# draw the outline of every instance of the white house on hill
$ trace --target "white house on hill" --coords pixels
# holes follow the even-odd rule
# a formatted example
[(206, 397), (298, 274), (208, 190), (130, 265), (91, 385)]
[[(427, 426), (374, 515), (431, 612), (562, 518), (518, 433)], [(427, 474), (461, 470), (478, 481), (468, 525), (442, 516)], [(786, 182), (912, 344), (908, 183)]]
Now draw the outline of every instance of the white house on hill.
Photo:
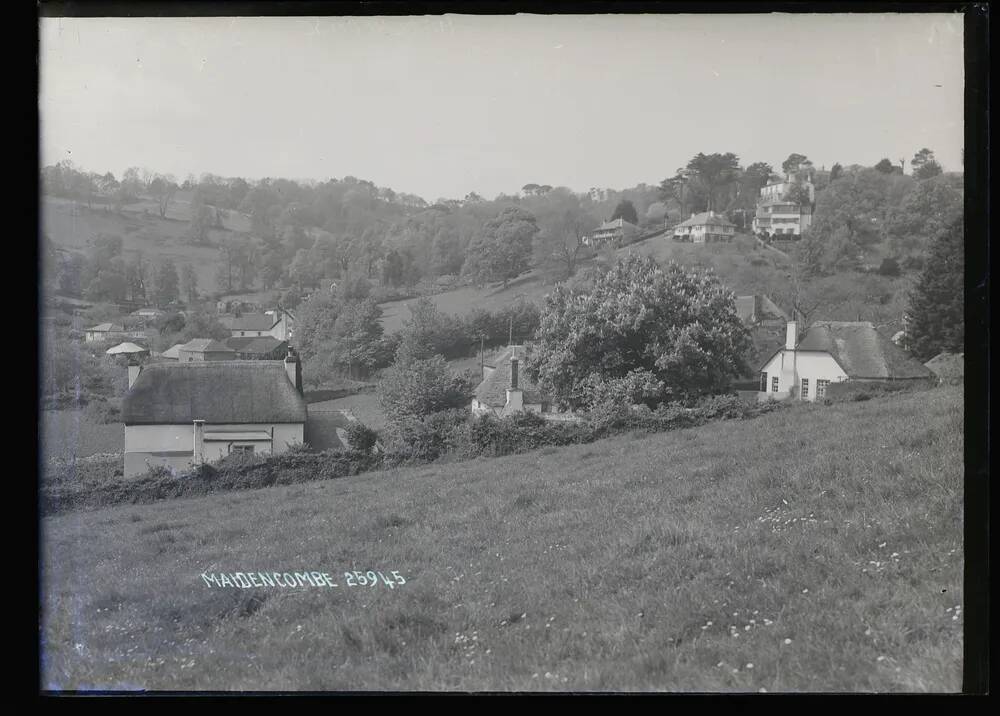
[(723, 216), (715, 214), (714, 210), (697, 214), (693, 213), (689, 219), (675, 226), (673, 232), (673, 239), (680, 241), (689, 241), (695, 243), (703, 243), (717, 241), (731, 241), (735, 234), (736, 227)]
[(291, 355), (283, 361), (202, 361), (129, 366), (129, 388), (122, 402), (122, 417), (125, 427), (124, 470), (126, 477), (140, 475), (153, 465), (160, 465), (180, 470), (236, 452), (278, 453), (303, 442), (308, 410), (302, 394), (301, 368), (296, 356)]
[(281, 341), (288, 341), (293, 333), (294, 316), (285, 309), (276, 309), (262, 313), (245, 313), (238, 316), (230, 315), (219, 315), (220, 322), (230, 330), (232, 338), (245, 338), (269, 336)]
[(612, 245), (619, 246), (630, 243), (639, 232), (639, 228), (635, 225), (620, 218), (604, 223), (588, 235), (583, 238), (583, 244), (590, 246)]
[(869, 382), (926, 380), (934, 377), (930, 370), (890, 341), (879, 334), (870, 322), (851, 322), (825, 321), (813, 323), (800, 338), (797, 334), (797, 324), (793, 321), (787, 324), (785, 345), (774, 353), (760, 368), (758, 400), (795, 398), (812, 401), (825, 398), (828, 385), (850, 380)]

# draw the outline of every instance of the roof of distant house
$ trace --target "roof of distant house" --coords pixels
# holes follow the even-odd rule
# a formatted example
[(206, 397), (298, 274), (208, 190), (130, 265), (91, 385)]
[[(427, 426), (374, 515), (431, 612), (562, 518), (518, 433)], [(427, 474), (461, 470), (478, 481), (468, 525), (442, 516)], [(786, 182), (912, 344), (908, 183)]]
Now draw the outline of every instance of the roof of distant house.
[(287, 341), (282, 341), (277, 339), (272, 336), (261, 336), (257, 337), (240, 337), (230, 338), (225, 341), (226, 346), (238, 353), (260, 354), (263, 355), (271, 353), (279, 349), (283, 346), (287, 345)]
[(908, 379), (932, 377), (932, 371), (879, 333), (870, 322), (821, 321), (813, 324), (806, 330), (797, 346), (798, 351), (823, 351), (829, 353), (837, 362), (849, 378), (878, 379)]
[(196, 338), (179, 347), (179, 351), (206, 353), (234, 353), (232, 349), (218, 340), (206, 338)]
[(523, 393), (523, 402), (527, 404), (538, 404), (548, 400), (539, 390), (536, 384), (528, 378), (524, 369), (525, 346), (509, 346), (494, 362), (496, 367), (491, 374), (479, 384), (475, 392), (475, 396), (480, 403), (495, 407), (503, 407), (506, 403), (506, 391), (510, 386), (510, 367), (512, 358), (516, 357), (519, 363), (518, 380), (518, 387)]
[(728, 221), (724, 216), (717, 214), (713, 214), (710, 212), (701, 212), (684, 221), (677, 225), (677, 227), (708, 225), (719, 226), (735, 226), (732, 222)]
[(110, 322), (108, 323), (104, 323), (85, 329), (87, 332), (124, 332), (124, 327), (120, 324), (115, 324)]
[(290, 382), (283, 361), (208, 361), (180, 363), (160, 363), (144, 367), (122, 401), (122, 420), (126, 425), (147, 424), (188, 424), (197, 419), (213, 424), (258, 423), (304, 423), (308, 417), (305, 400)]
[(941, 353), (923, 364), (944, 382), (960, 382), (964, 377), (964, 353)]
[(625, 221), (623, 217), (618, 217), (620, 218), (605, 222), (594, 231), (609, 230), (619, 228), (624, 228), (626, 225), (630, 227), (637, 228), (635, 225), (630, 222)]
[(175, 344), (163, 352), (161, 355), (166, 358), (173, 359), (179, 359), (179, 351), (183, 346), (185, 344)]
[(269, 330), (278, 322), (279, 318), (278, 314), (253, 313), (245, 313), (238, 316), (219, 316), (219, 321), (231, 330), (256, 331), (265, 331)]
[(107, 350), (106, 354), (110, 355), (138, 353), (149, 353), (148, 349), (131, 342), (123, 342)]

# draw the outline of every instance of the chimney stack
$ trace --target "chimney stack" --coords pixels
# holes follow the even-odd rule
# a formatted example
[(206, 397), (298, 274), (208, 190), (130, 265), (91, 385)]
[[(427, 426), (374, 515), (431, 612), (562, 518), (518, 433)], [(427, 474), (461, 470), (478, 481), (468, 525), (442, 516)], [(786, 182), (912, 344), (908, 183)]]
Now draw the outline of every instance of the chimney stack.
[(285, 371), (290, 381), (299, 393), (303, 394), (301, 366), (297, 356), (292, 348), (289, 348), (284, 362)]
[(513, 391), (518, 389), (518, 360), (516, 357), (512, 357), (510, 363), (510, 387)]
[(204, 462), (204, 454), (203, 450), (204, 436), (204, 420), (196, 419), (193, 422), (193, 464), (197, 466)]
[(786, 326), (786, 333), (785, 350), (794, 350), (797, 343), (797, 325), (795, 321), (789, 321)]

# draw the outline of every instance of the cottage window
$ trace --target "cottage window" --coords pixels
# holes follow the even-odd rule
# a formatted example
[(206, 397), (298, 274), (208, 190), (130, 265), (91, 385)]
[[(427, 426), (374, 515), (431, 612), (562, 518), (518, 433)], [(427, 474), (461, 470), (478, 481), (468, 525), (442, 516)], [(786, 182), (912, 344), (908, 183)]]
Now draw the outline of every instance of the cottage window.
[(762, 393), (767, 391), (767, 372), (761, 372), (760, 375), (759, 389)]
[(807, 399), (809, 395), (809, 379), (802, 379), (801, 384), (801, 399)]
[(779, 388), (779, 377), (775, 375), (772, 379), (772, 392), (778, 393)]
[(254, 445), (232, 445), (230, 449), (230, 453), (254, 453)]
[(816, 387), (816, 397), (821, 398), (825, 397), (826, 393), (826, 389), (830, 381), (828, 380), (817, 380)]

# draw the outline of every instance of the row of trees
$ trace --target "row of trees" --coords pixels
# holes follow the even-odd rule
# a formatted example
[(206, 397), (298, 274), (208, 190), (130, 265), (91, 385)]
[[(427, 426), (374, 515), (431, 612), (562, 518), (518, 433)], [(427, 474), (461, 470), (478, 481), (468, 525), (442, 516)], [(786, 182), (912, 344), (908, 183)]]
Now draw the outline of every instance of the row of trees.
[[(172, 259), (165, 257), (150, 262), (139, 252), (126, 259), (123, 253), (123, 238), (117, 235), (99, 234), (91, 238), (85, 253), (49, 251), (43, 263), (52, 285), (62, 294), (97, 302), (151, 304), (164, 307), (176, 301), (193, 302), (198, 299), (198, 285), (197, 276), (191, 264), (185, 262), (179, 269)], [(51, 242), (45, 240), (46, 245), (51, 247)]]

